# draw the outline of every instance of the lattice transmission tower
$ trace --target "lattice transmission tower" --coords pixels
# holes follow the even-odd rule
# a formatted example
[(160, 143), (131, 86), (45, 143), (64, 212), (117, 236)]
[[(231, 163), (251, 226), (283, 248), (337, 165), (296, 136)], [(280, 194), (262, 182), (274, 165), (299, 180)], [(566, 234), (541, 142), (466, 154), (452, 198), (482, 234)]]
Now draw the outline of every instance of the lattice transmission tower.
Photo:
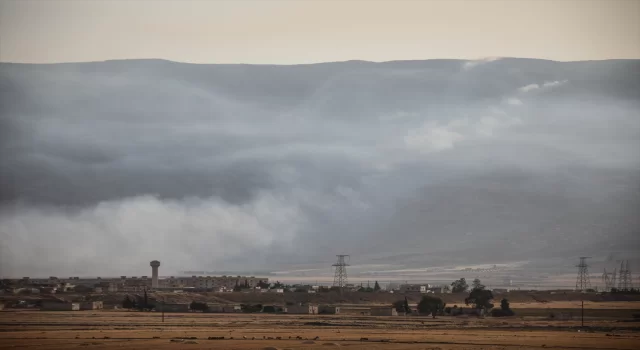
[(587, 289), (591, 289), (590, 279), (588, 270), (588, 266), (585, 260), (590, 257), (580, 257), (580, 264), (575, 266), (579, 268), (579, 269), (575, 287), (576, 291), (586, 291)]
[(617, 269), (614, 268), (613, 272), (608, 272), (605, 267), (602, 277), (602, 280), (605, 286), (605, 291), (610, 292), (613, 288), (617, 288), (616, 287)]
[(623, 260), (621, 263), (618, 280), (618, 290), (621, 291), (628, 291), (632, 289), (633, 288), (632, 283), (631, 277), (631, 273), (629, 269), (629, 265), (628, 260), (626, 261)]
[(348, 282), (347, 279), (347, 274), (346, 267), (349, 266), (345, 261), (345, 257), (349, 257), (349, 255), (337, 255), (338, 259), (337, 263), (333, 264), (335, 270), (333, 286), (336, 287), (342, 288), (346, 286)]
[(633, 281), (631, 272), (629, 268), (629, 263), (628, 259), (626, 263), (626, 267), (625, 271), (627, 283), (628, 291), (629, 291), (633, 290), (634, 286), (633, 285)]

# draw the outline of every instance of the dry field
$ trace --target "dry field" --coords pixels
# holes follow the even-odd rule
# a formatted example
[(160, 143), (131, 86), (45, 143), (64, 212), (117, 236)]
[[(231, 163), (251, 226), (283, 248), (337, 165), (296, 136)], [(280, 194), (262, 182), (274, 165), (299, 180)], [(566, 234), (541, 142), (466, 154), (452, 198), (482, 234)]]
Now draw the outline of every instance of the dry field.
[[(436, 319), (417, 317), (377, 317), (350, 315), (318, 315), (314, 316), (250, 314), (166, 314), (164, 324), (159, 313), (104, 311), (72, 312), (0, 311), (0, 348), (35, 349), (153, 349), (326, 349), (338, 348), (359, 349), (577, 349), (640, 349), (640, 323), (592, 319), (587, 321), (588, 330), (578, 331), (579, 321), (551, 321), (536, 317), (490, 318), (485, 319), (440, 317)], [(224, 340), (209, 340), (208, 337), (224, 337)], [(174, 338), (198, 338), (184, 340)]]
[[(541, 308), (564, 309), (572, 309), (570, 308), (579, 309), (581, 306), (581, 301), (577, 300), (572, 301), (553, 301), (545, 303), (537, 302), (514, 302), (510, 303), (511, 308), (517, 309), (528, 308)], [(612, 301), (602, 302), (584, 301), (584, 309), (606, 309), (629, 310), (640, 310), (640, 301)]]

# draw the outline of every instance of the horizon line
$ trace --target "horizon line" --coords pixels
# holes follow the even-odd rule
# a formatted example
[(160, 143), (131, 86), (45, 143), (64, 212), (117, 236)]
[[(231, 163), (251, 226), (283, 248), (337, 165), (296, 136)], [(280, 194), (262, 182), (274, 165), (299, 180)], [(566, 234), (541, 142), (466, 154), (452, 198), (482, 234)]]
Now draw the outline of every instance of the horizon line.
[(618, 58), (596, 59), (574, 60), (565, 61), (542, 58), (520, 57), (507, 56), (509, 57), (494, 56), (472, 59), (450, 58), (407, 59), (402, 59), (381, 61), (377, 61), (358, 59), (354, 59), (334, 61), (328, 61), (308, 63), (204, 63), (180, 61), (162, 58), (121, 58), (100, 60), (80, 61), (50, 62), (24, 62), (0, 61), (0, 64), (25, 65), (52, 65), (79, 64), (100, 63), (126, 61), (163, 61), (173, 63), (195, 65), (238, 65), (261, 66), (301, 66), (327, 64), (345, 63), (354, 62), (375, 64), (379, 64), (403, 62), (441, 61), (479, 62), (485, 62), (487, 63), (506, 59), (519, 60), (528, 60), (545, 61), (559, 63), (595, 62), (614, 61), (629, 61), (640, 60), (640, 58)]

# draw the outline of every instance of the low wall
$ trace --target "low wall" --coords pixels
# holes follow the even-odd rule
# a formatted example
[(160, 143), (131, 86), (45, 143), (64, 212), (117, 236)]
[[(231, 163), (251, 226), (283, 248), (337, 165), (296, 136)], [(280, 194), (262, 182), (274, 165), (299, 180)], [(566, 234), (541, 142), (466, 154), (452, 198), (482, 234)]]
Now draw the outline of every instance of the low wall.
[(233, 306), (212, 305), (211, 304), (206, 312), (213, 313), (238, 313), (243, 311)]
[(340, 307), (334, 306), (330, 306), (324, 305), (318, 307), (318, 313), (321, 314), (339, 314), (340, 312)]
[(174, 312), (190, 312), (190, 305), (188, 304), (164, 304), (160, 303), (155, 305), (155, 311)]
[(50, 302), (48, 303), (43, 303), (41, 309), (43, 311), (79, 311), (81, 306), (77, 303), (62, 303)]
[(318, 308), (317, 306), (309, 305), (301, 305), (303, 306), (295, 305), (291, 305), (293, 306), (288, 306), (284, 309), (286, 309), (286, 313), (293, 314), (317, 314), (318, 312)]
[(80, 303), (80, 310), (92, 310), (103, 309), (103, 302), (101, 301), (95, 301), (91, 302), (84, 302)]
[(398, 315), (397, 311), (393, 308), (389, 307), (391, 308), (374, 308), (370, 309), (370, 315), (373, 316), (396, 316)]

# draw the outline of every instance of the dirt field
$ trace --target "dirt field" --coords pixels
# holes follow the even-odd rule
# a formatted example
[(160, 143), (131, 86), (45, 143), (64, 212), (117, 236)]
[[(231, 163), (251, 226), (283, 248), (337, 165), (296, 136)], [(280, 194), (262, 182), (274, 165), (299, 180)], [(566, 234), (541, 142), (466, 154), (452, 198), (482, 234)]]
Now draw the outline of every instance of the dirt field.
[[(578, 310), (581, 306), (581, 301), (553, 301), (545, 303), (535, 302), (515, 302), (509, 304), (513, 308), (545, 308), (568, 309), (573, 308)], [(599, 302), (585, 301), (584, 304), (585, 309), (609, 309), (632, 310), (640, 310), (640, 302), (636, 301), (623, 301)]]
[[(0, 312), (0, 348), (39, 349), (67, 349), (71, 348), (110, 349), (326, 349), (342, 347), (353, 349), (538, 349), (546, 348), (565, 349), (640, 349), (640, 323), (601, 319), (587, 319), (588, 329), (579, 331), (579, 320), (552, 321), (539, 317), (490, 318), (486, 319), (441, 317), (435, 320), (427, 317), (377, 317), (350, 315), (318, 315), (210, 314), (195, 313), (183, 314), (165, 314), (165, 323), (161, 319), (161, 314), (117, 311), (52, 312), (30, 311), (5, 311)], [(224, 340), (209, 340), (208, 337), (224, 337)]]

